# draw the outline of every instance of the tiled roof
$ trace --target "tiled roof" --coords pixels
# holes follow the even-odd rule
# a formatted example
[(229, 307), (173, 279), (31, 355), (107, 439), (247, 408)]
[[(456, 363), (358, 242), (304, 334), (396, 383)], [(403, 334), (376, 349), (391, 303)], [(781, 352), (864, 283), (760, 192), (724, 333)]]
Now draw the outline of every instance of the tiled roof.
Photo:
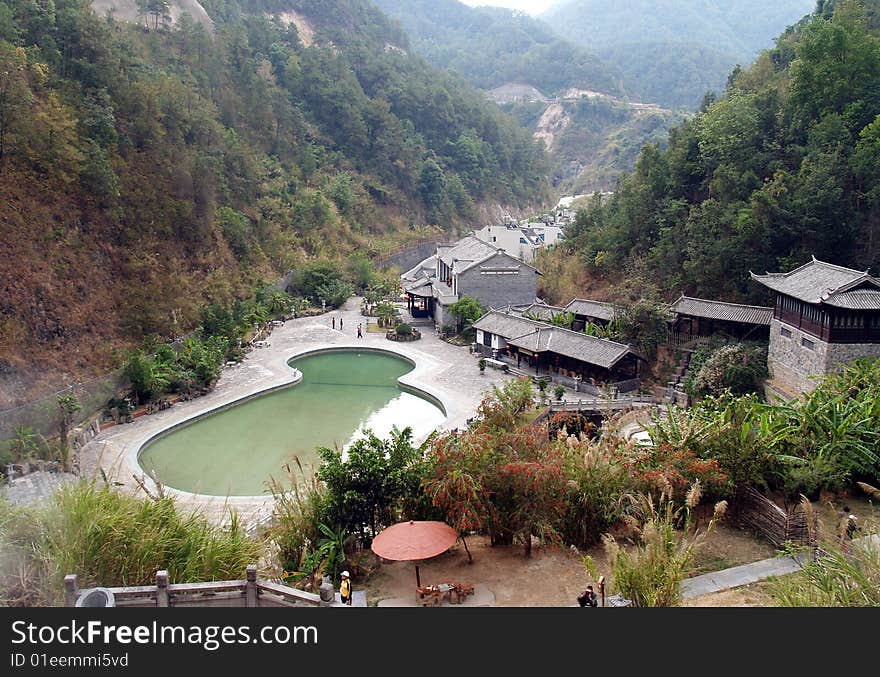
[(614, 309), (611, 303), (575, 298), (563, 309), (567, 312), (571, 312), (576, 315), (580, 315), (608, 321), (612, 320), (614, 316)]
[(560, 313), (564, 312), (563, 308), (540, 303), (534, 303), (523, 309), (522, 314), (532, 316), (545, 321), (550, 321), (552, 317)]
[(767, 307), (737, 304), (719, 301), (695, 298), (682, 295), (678, 300), (673, 303), (669, 309), (672, 313), (740, 323), (770, 326), (773, 315), (773, 308)]
[(836, 293), (848, 291), (854, 287), (864, 283), (880, 289), (880, 280), (869, 276), (867, 272), (851, 269), (819, 261), (814, 256), (813, 260), (787, 273), (768, 273), (764, 275), (751, 274), (752, 279), (782, 294), (788, 295), (805, 302), (816, 304), (824, 302)]
[(834, 294), (824, 301), (825, 304), (832, 306), (846, 309), (867, 310), (880, 310), (880, 290), (858, 289)]
[(636, 353), (627, 345), (550, 325), (523, 317), (498, 311), (491, 311), (474, 323), (474, 328), (501, 336), (510, 344), (536, 353), (551, 352), (609, 369), (627, 355)]
[(423, 297), (429, 297), (433, 296), (433, 286), (431, 280), (427, 279), (421, 279), (404, 286), (404, 292)]
[(437, 254), (443, 262), (451, 269), (456, 261), (465, 262), (473, 262), (483, 260), (497, 252), (498, 248), (472, 235), (466, 237), (447, 249), (442, 249), (438, 248)]
[(436, 269), (436, 263), (437, 259), (436, 255), (432, 255), (419, 263), (411, 269), (401, 275), (401, 279), (412, 281), (420, 278), (429, 277)]

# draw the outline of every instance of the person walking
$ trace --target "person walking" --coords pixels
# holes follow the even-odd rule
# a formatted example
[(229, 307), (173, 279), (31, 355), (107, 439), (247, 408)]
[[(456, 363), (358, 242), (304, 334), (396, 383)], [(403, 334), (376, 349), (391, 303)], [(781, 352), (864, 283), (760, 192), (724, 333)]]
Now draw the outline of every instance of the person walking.
[(340, 593), (340, 597), (343, 604), (351, 606), (352, 604), (352, 590), (349, 572), (344, 570), (341, 574)]
[(339, 319), (339, 328), (341, 332), (343, 328), (343, 319), (341, 316)]
[(335, 331), (336, 325), (336, 319), (334, 315), (331, 319), (332, 323), (332, 327)]
[(359, 323), (357, 327), (357, 338), (359, 338), (359, 339), (363, 337), (362, 332), (362, 325)]

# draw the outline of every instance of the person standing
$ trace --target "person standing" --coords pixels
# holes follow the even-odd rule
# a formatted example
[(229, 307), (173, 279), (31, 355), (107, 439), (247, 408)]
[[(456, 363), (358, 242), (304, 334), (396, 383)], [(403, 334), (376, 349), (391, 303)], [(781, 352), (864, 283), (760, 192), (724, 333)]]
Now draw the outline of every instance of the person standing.
[(332, 327), (335, 331), (336, 325), (336, 319), (334, 315), (331, 319), (332, 323)]
[(339, 322), (339, 328), (341, 332), (343, 328), (343, 319), (344, 318), (340, 317)]
[(359, 338), (359, 339), (363, 337), (362, 332), (362, 325), (359, 323), (357, 327), (357, 338)]
[(351, 606), (352, 604), (352, 590), (350, 578), (348, 570), (341, 573), (340, 597), (343, 604)]

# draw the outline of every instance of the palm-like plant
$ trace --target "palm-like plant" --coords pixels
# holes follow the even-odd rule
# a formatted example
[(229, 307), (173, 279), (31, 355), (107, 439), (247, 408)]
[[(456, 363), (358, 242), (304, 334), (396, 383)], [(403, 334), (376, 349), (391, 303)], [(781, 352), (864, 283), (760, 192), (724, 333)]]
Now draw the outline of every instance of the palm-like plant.
[(379, 319), (378, 320), (379, 325), (388, 327), (393, 326), (398, 315), (396, 308), (390, 303), (384, 302), (386, 303), (379, 303), (376, 308), (376, 313)]

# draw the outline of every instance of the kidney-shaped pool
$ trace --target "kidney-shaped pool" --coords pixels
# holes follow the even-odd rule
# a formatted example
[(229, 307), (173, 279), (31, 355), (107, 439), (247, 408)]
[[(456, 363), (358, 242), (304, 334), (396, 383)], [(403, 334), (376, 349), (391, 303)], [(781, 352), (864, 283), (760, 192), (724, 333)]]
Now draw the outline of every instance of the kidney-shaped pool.
[(412, 427), (416, 439), (424, 438), (446, 418), (444, 412), (430, 399), (400, 389), (398, 378), (413, 369), (412, 363), (389, 353), (363, 350), (332, 350), (309, 354), (290, 360), (289, 364), (302, 372), (302, 380), (295, 386), (261, 396), (207, 415), (148, 442), (139, 454), (140, 465), (169, 487), (193, 493), (226, 496), (258, 495), (266, 492), (268, 478), (273, 477), (289, 487), (290, 481), (284, 467), (288, 463), (295, 469), (295, 457), (307, 468), (318, 463), (317, 447), (337, 445), (343, 449), (368, 428), (382, 438), (394, 427)]

